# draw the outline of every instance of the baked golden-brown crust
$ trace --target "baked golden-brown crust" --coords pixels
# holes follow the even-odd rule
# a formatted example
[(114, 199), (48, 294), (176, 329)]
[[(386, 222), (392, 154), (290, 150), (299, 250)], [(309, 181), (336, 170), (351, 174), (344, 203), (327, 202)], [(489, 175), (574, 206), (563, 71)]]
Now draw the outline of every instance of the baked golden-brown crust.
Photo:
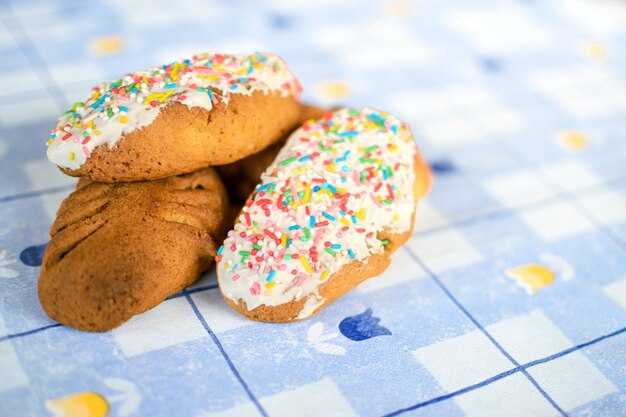
[[(392, 254), (410, 238), (413, 232), (414, 224), (414, 216), (412, 217), (410, 230), (400, 234), (391, 234), (384, 231), (378, 234), (380, 239), (389, 239), (384, 253), (372, 255), (363, 262), (355, 261), (348, 263), (337, 272), (329, 277), (327, 281), (319, 287), (319, 293), (324, 301), (311, 315), (315, 315), (329, 304), (356, 287), (365, 280), (380, 274), (390, 265)], [(298, 315), (303, 309), (306, 297), (299, 300), (277, 306), (262, 305), (252, 310), (248, 310), (246, 304), (242, 299), (237, 303), (222, 294), (223, 299), (234, 309), (239, 313), (255, 321), (285, 323), (299, 320)], [(415, 160), (415, 179), (413, 189), (415, 197), (419, 199), (426, 195), (431, 186), (432, 178), (429, 167), (419, 153)]]
[(194, 282), (212, 264), (217, 248), (223, 237), (226, 209), (228, 202), (223, 184), (213, 169), (207, 168), (188, 174), (156, 181), (112, 184), (92, 182), (82, 177), (76, 189), (62, 204), (50, 231), (51, 239), (44, 256), (38, 287), (39, 297), (44, 311), (54, 320), (77, 329), (91, 331), (106, 331), (118, 326), (137, 314), (143, 313)]
[[(277, 142), (259, 152), (237, 161), (230, 164), (215, 167), (218, 173), (222, 179), (227, 189), (231, 201), (235, 201), (243, 203), (254, 190), (258, 183), (260, 177), (264, 170), (269, 166), (285, 143), (292, 131), (291, 131)], [(308, 120), (320, 118), (332, 110), (309, 105), (301, 104), (301, 110), (300, 117), (297, 123), (298, 127)]]
[(228, 104), (220, 102), (209, 111), (199, 107), (189, 108), (177, 101), (165, 107), (151, 124), (122, 136), (114, 147), (101, 146), (95, 149), (85, 163), (77, 170), (61, 168), (64, 173), (73, 176), (85, 176), (94, 181), (105, 182), (126, 182), (158, 179), (191, 172), (209, 166), (228, 164), (260, 151), (284, 137), (298, 126), (301, 111), (298, 101), (292, 96), (283, 96), (278, 93), (265, 94), (260, 91), (249, 95), (233, 94)]

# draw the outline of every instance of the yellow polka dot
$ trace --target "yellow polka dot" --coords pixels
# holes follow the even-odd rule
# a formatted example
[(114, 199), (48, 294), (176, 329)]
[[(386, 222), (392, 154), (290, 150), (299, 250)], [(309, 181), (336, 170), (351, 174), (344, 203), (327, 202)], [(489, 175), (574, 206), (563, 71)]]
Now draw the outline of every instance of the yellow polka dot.
[(104, 417), (108, 414), (109, 406), (105, 398), (99, 394), (92, 392), (84, 392), (46, 401), (46, 407), (57, 417)]
[(123, 47), (123, 42), (121, 37), (115, 36), (104, 36), (99, 38), (92, 41), (91, 45), (93, 50), (98, 53), (103, 54), (113, 54), (117, 53), (121, 51)]
[(605, 45), (601, 43), (597, 42), (586, 42), (582, 48), (584, 53), (588, 58), (599, 61), (603, 61), (607, 59), (608, 51)]
[(320, 95), (324, 98), (331, 99), (342, 99), (347, 97), (349, 93), (349, 87), (345, 83), (337, 81), (330, 81), (322, 83), (318, 86), (318, 91)]
[(391, 16), (397, 18), (407, 18), (411, 13), (411, 5), (407, 1), (399, 0), (394, 0), (386, 2), (385, 7), (385, 12)]
[(555, 279), (555, 275), (553, 271), (542, 265), (536, 264), (528, 264), (506, 270), (506, 275), (514, 280), (531, 295), (535, 293), (540, 289), (544, 288), (552, 284)]
[(565, 149), (573, 151), (582, 151), (588, 148), (588, 141), (587, 137), (583, 133), (576, 131), (565, 131), (557, 133), (557, 140)]

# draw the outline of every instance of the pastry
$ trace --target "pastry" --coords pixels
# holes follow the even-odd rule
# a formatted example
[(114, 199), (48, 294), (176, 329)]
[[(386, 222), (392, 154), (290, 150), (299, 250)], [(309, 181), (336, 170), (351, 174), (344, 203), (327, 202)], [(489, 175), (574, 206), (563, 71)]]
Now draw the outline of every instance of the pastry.
[(110, 184), (92, 182), (84, 178), (79, 181), (77, 189), (62, 204), (50, 231), (51, 239), (44, 255), (38, 287), (39, 298), (44, 311), (54, 320), (77, 329), (91, 331), (106, 331), (118, 326), (137, 314), (143, 313), (193, 283), (212, 263), (218, 247), (223, 237), (226, 209), (228, 203), (226, 193), (220, 179), (211, 167), (192, 173), (155, 181)]
[(94, 88), (91, 95), (83, 102), (76, 103), (60, 118), (48, 141), (47, 155), (64, 173), (74, 176), (85, 176), (97, 182), (125, 182), (164, 178), (194, 171), (205, 167), (230, 163), (257, 152), (276, 142), (297, 127), (300, 111), (298, 101), (301, 89), (298, 79), (291, 73), (283, 60), (274, 54), (233, 55), (213, 53), (203, 53), (184, 60), (131, 73), (114, 82), (106, 83)]
[[(231, 202), (238, 202), (243, 203), (250, 196), (257, 184), (263, 171), (269, 166), (285, 143), (289, 135), (285, 135), (281, 140), (259, 152), (237, 161), (226, 165), (215, 167), (218, 173), (222, 179), (227, 189)], [(311, 119), (316, 119), (333, 110), (307, 105), (302, 105), (300, 118), (298, 126)]]
[(276, 158), (263, 174), (254, 194), (250, 197), (216, 257), (219, 288), (226, 302), (238, 312), (254, 320), (273, 322), (288, 322), (310, 317), (367, 278), (382, 273), (391, 262), (391, 254), (411, 236), (417, 200), (425, 195), (430, 185), (430, 171), (420, 155), (407, 125), (392, 115), (368, 108), (359, 110), (345, 109), (329, 114), (317, 121), (307, 122), (292, 134)]

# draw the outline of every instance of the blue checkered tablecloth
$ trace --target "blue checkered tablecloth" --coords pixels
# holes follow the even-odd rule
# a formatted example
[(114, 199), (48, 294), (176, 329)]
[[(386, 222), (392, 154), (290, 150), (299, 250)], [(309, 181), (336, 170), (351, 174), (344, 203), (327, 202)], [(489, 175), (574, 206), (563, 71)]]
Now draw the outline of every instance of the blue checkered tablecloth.
[[(626, 3), (617, 0), (403, 1), (281, 1), (253, 2), (137, 1), (1, 0), (0, 11), (0, 416), (47, 416), (225, 416), (609, 416), (626, 415)], [(275, 51), (284, 57), (305, 85), (304, 101), (321, 105), (374, 106), (394, 113), (410, 123), (419, 144), (435, 173), (435, 187), (419, 208), (415, 235), (394, 257), (393, 265), (380, 277), (368, 281), (309, 320), (287, 325), (254, 323), (237, 315), (220, 298), (213, 271), (193, 286), (119, 328), (104, 334), (81, 333), (53, 322), (42, 312), (35, 289), (49, 228), (60, 202), (75, 184), (45, 159), (45, 142), (56, 117), (100, 80), (114, 79), (125, 72), (207, 50), (234, 52)]]

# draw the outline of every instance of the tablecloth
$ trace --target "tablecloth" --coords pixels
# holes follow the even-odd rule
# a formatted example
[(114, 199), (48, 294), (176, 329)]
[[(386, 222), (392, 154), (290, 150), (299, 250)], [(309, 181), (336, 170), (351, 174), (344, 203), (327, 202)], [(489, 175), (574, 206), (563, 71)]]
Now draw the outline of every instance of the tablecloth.
[[(626, 416), (626, 2), (609, 0), (395, 1), (130, 1), (4, 0), (0, 4), (0, 388), (0, 415), (5, 416), (386, 416)], [(213, 271), (180, 294), (113, 331), (101, 334), (83, 333), (51, 321), (41, 309), (36, 292), (39, 267), (55, 211), (75, 184), (45, 159), (45, 143), (57, 117), (99, 81), (205, 50), (234, 52), (275, 51), (284, 57), (304, 84), (304, 101), (324, 106), (371, 106), (392, 112), (411, 124), (416, 139), (434, 171), (434, 188), (419, 208), (415, 233), (383, 275), (367, 281), (311, 319), (288, 325), (255, 323), (236, 314), (221, 300)]]

